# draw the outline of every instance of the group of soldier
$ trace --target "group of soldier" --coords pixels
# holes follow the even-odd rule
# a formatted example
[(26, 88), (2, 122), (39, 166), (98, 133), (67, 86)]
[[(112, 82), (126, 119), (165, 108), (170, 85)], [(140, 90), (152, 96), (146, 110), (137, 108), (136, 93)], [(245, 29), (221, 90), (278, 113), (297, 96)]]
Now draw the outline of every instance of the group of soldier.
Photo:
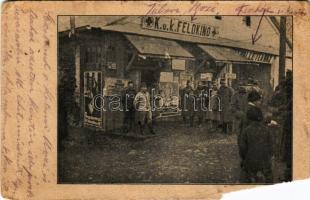
[[(201, 80), (195, 90), (191, 81), (187, 81), (186, 87), (180, 91), (181, 101), (182, 115), (184, 123), (191, 127), (201, 127), (206, 122), (209, 131), (222, 132), (226, 134), (240, 132), (241, 119), (246, 111), (248, 103), (248, 95), (250, 91), (257, 91), (262, 97), (261, 90), (258, 86), (256, 81), (249, 80), (248, 84), (238, 87), (236, 91), (228, 85), (226, 79), (221, 79), (219, 88), (216, 82), (207, 81), (205, 85)], [(198, 117), (198, 122), (196, 123), (197, 119)]]
[[(280, 94), (276, 91), (270, 101), (266, 101), (265, 95), (255, 80), (249, 79), (247, 84), (240, 84), (235, 90), (228, 85), (225, 79), (221, 79), (219, 88), (215, 82), (211, 85), (210, 81), (205, 86), (199, 81), (197, 88), (193, 89), (192, 83), (188, 81), (186, 86), (182, 92), (183, 99), (182, 104), (185, 108), (182, 113), (184, 122), (191, 127), (195, 127), (196, 118), (198, 118), (198, 127), (205, 122), (209, 126), (205, 131), (228, 134), (234, 133), (237, 134), (238, 140), (239, 153), (241, 160), (241, 182), (251, 182), (255, 183), (260, 182), (273, 182), (272, 171), (272, 161), (275, 155), (274, 150), (275, 142), (272, 136), (272, 131), (280, 128), (280, 120), (274, 117), (274, 115), (268, 115), (271, 102), (275, 101), (279, 106), (279, 98)], [(201, 100), (205, 101), (210, 108), (206, 111), (199, 106), (195, 109), (189, 109), (195, 107), (194, 103), (200, 105)], [(209, 98), (203, 98), (203, 94), (208, 94)], [(187, 98), (192, 95), (195, 98)], [(289, 143), (289, 138), (285, 140)], [(285, 148), (290, 148), (287, 144)]]
[(151, 134), (155, 134), (152, 125), (151, 97), (146, 84), (145, 82), (141, 83), (140, 90), (139, 92), (136, 92), (134, 85), (132, 81), (128, 81), (128, 86), (123, 92), (123, 98), (122, 96), (123, 103), (124, 109), (123, 107), (124, 113), (124, 132), (127, 133), (135, 128), (136, 127), (135, 125), (137, 121), (140, 135), (144, 135), (145, 133), (145, 127), (147, 126)]
[[(221, 79), (220, 83), (220, 87), (218, 87), (216, 82), (205, 82), (199, 81), (195, 90), (192, 81), (187, 81), (186, 87), (180, 90), (180, 109), (182, 113), (182, 117), (185, 124), (190, 127), (201, 127), (206, 123), (208, 131), (219, 131), (228, 134), (234, 132), (238, 132), (241, 125), (241, 120), (246, 110), (248, 102), (247, 98), (248, 93), (244, 87), (239, 87), (236, 93), (233, 88), (227, 85), (226, 79)], [(153, 134), (155, 133), (152, 127), (152, 120), (151, 97), (147, 87), (146, 83), (141, 83), (139, 92), (136, 92), (133, 82), (129, 80), (128, 85), (123, 92), (122, 101), (123, 99), (124, 123), (124, 132), (129, 132), (138, 124), (140, 134), (145, 134), (145, 127), (149, 127), (150, 132)], [(253, 84), (251, 88), (259, 92), (261, 89)]]
[[(192, 81), (187, 81), (186, 87), (180, 91), (180, 108), (185, 125), (194, 128), (204, 127), (207, 133), (214, 132), (228, 134), (234, 133), (237, 134), (242, 173), (241, 176), (243, 182), (272, 182), (272, 160), (274, 156), (274, 141), (272, 137), (273, 128), (281, 129), (281, 135), (280, 142), (285, 152), (282, 154), (289, 168), (291, 161), (289, 148), (291, 144), (291, 102), (289, 94), (292, 93), (289, 86), (284, 87), (282, 82), (267, 102), (264, 96), (263, 90), (259, 88), (256, 80), (249, 79), (247, 84), (238, 86), (235, 90), (227, 84), (226, 79), (221, 79), (219, 88), (216, 82), (205, 82), (200, 81), (194, 90)], [(137, 94), (131, 81), (123, 94), (132, 98), (124, 98), (126, 107), (124, 110), (124, 131), (129, 132), (137, 123), (139, 128), (140, 134), (145, 134), (144, 129), (148, 126), (150, 134), (155, 134), (152, 125), (152, 119), (151, 98), (145, 83), (141, 83), (140, 91)]]

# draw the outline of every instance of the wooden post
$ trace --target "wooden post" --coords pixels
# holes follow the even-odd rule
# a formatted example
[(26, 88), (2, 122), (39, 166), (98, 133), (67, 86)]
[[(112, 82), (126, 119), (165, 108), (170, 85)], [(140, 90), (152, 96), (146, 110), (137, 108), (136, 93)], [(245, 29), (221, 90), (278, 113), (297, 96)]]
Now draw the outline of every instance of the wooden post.
[[(71, 38), (72, 48), (74, 60), (73, 66), (74, 68), (74, 87), (73, 102), (80, 108), (79, 119), (83, 119), (84, 118), (84, 114), (81, 108), (82, 107), (81, 102), (81, 96), (82, 96), (80, 87), (81, 88), (80, 83), (81, 85), (80, 76), (80, 72), (81, 74), (80, 67), (81, 63), (80, 62), (80, 56), (81, 56), (80, 52), (81, 50), (77, 40), (76, 27), (75, 20), (75, 16), (70, 16), (70, 28), (69, 37)], [(76, 113), (74, 113), (74, 115), (79, 115)]]
[(281, 16), (280, 19), (280, 40), (279, 57), (279, 83), (280, 83), (285, 80), (285, 70), (286, 52), (286, 16)]

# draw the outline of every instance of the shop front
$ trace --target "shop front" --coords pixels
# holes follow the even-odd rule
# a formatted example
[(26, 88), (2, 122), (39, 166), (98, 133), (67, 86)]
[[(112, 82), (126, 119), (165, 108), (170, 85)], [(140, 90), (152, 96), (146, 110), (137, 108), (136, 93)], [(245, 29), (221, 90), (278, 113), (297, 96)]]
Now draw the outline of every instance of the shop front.
[(248, 84), (249, 80), (252, 79), (258, 83), (259, 87), (268, 93), (272, 92), (271, 75), (271, 61), (274, 57), (270, 54), (264, 53), (258, 53), (251, 51), (247, 51), (236, 48), (230, 48), (221, 46), (203, 45), (197, 45), (203, 52), (203, 57), (206, 61), (207, 66), (203, 74), (205, 73), (215, 82), (219, 83), (221, 79), (225, 79), (228, 85), (229, 85), (235, 89), (239, 86)]
[(78, 99), (80, 103), (80, 108), (84, 126), (94, 129), (108, 131), (122, 128), (123, 122), (123, 116), (122, 93), (127, 86), (130, 80), (134, 82), (136, 90), (139, 90), (140, 84), (145, 82), (153, 99), (154, 117), (160, 118), (179, 115), (179, 91), (182, 84), (185, 84), (188, 78), (193, 78), (188, 70), (193, 68), (195, 58), (177, 42), (173, 40), (151, 37), (147, 37), (134, 34), (128, 34), (106, 31), (92, 30), (87, 29), (79, 31), (79, 39), (75, 44), (79, 52), (75, 54), (75, 59), (76, 69), (75, 73), (80, 73), (76, 76)]
[(153, 114), (155, 118), (160, 118), (180, 115), (179, 106), (179, 92), (181, 85), (185, 83), (188, 77), (184, 76), (185, 72), (189, 73), (190, 65), (195, 59), (193, 55), (182, 47), (177, 41), (159, 38), (140, 36), (141, 35), (124, 34), (130, 43), (134, 48), (134, 53), (136, 57), (128, 68), (128, 71), (136, 71), (140, 76), (139, 80), (136, 84), (138, 89), (141, 82), (145, 82), (149, 88), (149, 92), (154, 100), (152, 105), (153, 109)]
[[(137, 91), (142, 81), (146, 83), (152, 98), (153, 114), (155, 118), (163, 118), (180, 115), (179, 102), (179, 91), (184, 88), (188, 80), (194, 82), (196, 87), (198, 81), (210, 81), (218, 83), (224, 78), (230, 86), (236, 89), (240, 84), (246, 84), (249, 79), (255, 77), (263, 91), (272, 91), (272, 67), (277, 57), (268, 50), (264, 52), (261, 47), (257, 52), (253, 47), (245, 49), (239, 42), (227, 43), (216, 35), (220, 32), (217, 28), (191, 23), (190, 27), (195, 27), (191, 33), (182, 33), (182, 29), (176, 32), (159, 28), (162, 26), (146, 26), (146, 21), (142, 19), (142, 25), (132, 24), (109, 26), (99, 28), (85, 27), (76, 31), (78, 36), (73, 44), (75, 45), (75, 57), (76, 89), (84, 126), (107, 131), (122, 128), (123, 121), (122, 93), (127, 86), (128, 81), (133, 81)], [(182, 21), (182, 26), (186, 23)]]

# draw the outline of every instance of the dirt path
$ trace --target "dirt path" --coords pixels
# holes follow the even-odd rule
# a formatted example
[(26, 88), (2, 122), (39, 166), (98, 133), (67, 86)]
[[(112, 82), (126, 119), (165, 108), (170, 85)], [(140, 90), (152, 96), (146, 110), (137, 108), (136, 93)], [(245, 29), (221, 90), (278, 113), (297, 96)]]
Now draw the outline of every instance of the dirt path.
[(154, 128), (159, 135), (145, 139), (141, 139), (124, 137), (107, 135), (103, 133), (96, 133), (84, 130), (80, 131), (71, 129), (72, 133), (80, 136), (78, 140), (66, 142), (66, 149), (59, 154), (59, 162), (60, 182), (75, 183), (234, 183), (238, 182), (240, 172), (237, 139), (236, 135), (225, 135), (217, 133), (207, 133), (205, 128), (187, 128), (181, 124), (175, 123), (171, 124), (158, 125)]

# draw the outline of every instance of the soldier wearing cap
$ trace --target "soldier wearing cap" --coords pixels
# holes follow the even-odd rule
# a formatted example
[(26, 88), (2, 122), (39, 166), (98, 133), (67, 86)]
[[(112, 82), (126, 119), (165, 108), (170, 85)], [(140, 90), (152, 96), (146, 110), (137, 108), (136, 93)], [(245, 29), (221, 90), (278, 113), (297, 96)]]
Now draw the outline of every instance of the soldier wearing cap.
[(207, 81), (207, 84), (205, 88), (205, 94), (206, 94), (204, 102), (206, 107), (206, 110), (205, 115), (206, 121), (208, 128), (211, 128), (212, 124), (211, 119), (212, 121), (211, 117), (212, 113), (211, 103), (212, 89), (213, 91), (212, 81)]
[(194, 109), (195, 113), (194, 117), (197, 116), (198, 118), (198, 126), (201, 126), (204, 119), (204, 115), (207, 110), (206, 105), (207, 107), (205, 100), (206, 99), (205, 94), (205, 87), (203, 85), (202, 81), (199, 81), (198, 84), (197, 88), (194, 92), (195, 98), (195, 105)]
[(261, 88), (259, 86), (259, 81), (255, 79), (249, 78), (248, 83), (248, 89), (249, 91), (247, 92), (255, 91), (259, 93), (262, 98), (263, 96), (263, 92)]
[(214, 81), (212, 87), (212, 89), (210, 99), (210, 106), (209, 110), (208, 115), (211, 121), (211, 131), (216, 131), (219, 125), (220, 119), (220, 98), (218, 94), (218, 89), (216, 81)]
[(220, 83), (221, 85), (218, 93), (220, 98), (221, 104), (220, 118), (222, 127), (224, 133), (228, 134), (231, 130), (232, 126), (232, 116), (231, 107), (232, 99), (234, 92), (234, 90), (230, 87), (227, 84), (225, 79), (221, 79)]
[(238, 92), (235, 93), (232, 100), (232, 112), (234, 116), (233, 123), (233, 129), (234, 133), (240, 134), (240, 130), (241, 123), (244, 119), (246, 115), (248, 100), (248, 96), (246, 92), (246, 88), (241, 86), (238, 87)]
[(186, 86), (181, 92), (181, 104), (182, 114), (183, 120), (186, 125), (187, 121), (188, 119), (189, 121), (191, 126), (193, 126), (194, 108), (193, 107), (194, 90), (192, 84), (192, 83), (189, 79), (186, 84)]
[(142, 82), (141, 85), (140, 90), (135, 97), (134, 102), (135, 109), (138, 111), (138, 123), (140, 130), (140, 134), (143, 135), (144, 133), (145, 125), (147, 125), (150, 131), (150, 133), (155, 134), (155, 133), (152, 126), (152, 116), (150, 100), (150, 95), (147, 89), (146, 83)]
[(128, 82), (128, 86), (123, 92), (122, 100), (123, 104), (124, 120), (123, 128), (125, 129), (123, 131), (126, 133), (130, 131), (131, 131), (134, 126), (135, 120), (135, 112), (134, 103), (134, 99), (136, 95), (136, 91), (134, 87), (134, 85), (132, 81), (130, 81)]

